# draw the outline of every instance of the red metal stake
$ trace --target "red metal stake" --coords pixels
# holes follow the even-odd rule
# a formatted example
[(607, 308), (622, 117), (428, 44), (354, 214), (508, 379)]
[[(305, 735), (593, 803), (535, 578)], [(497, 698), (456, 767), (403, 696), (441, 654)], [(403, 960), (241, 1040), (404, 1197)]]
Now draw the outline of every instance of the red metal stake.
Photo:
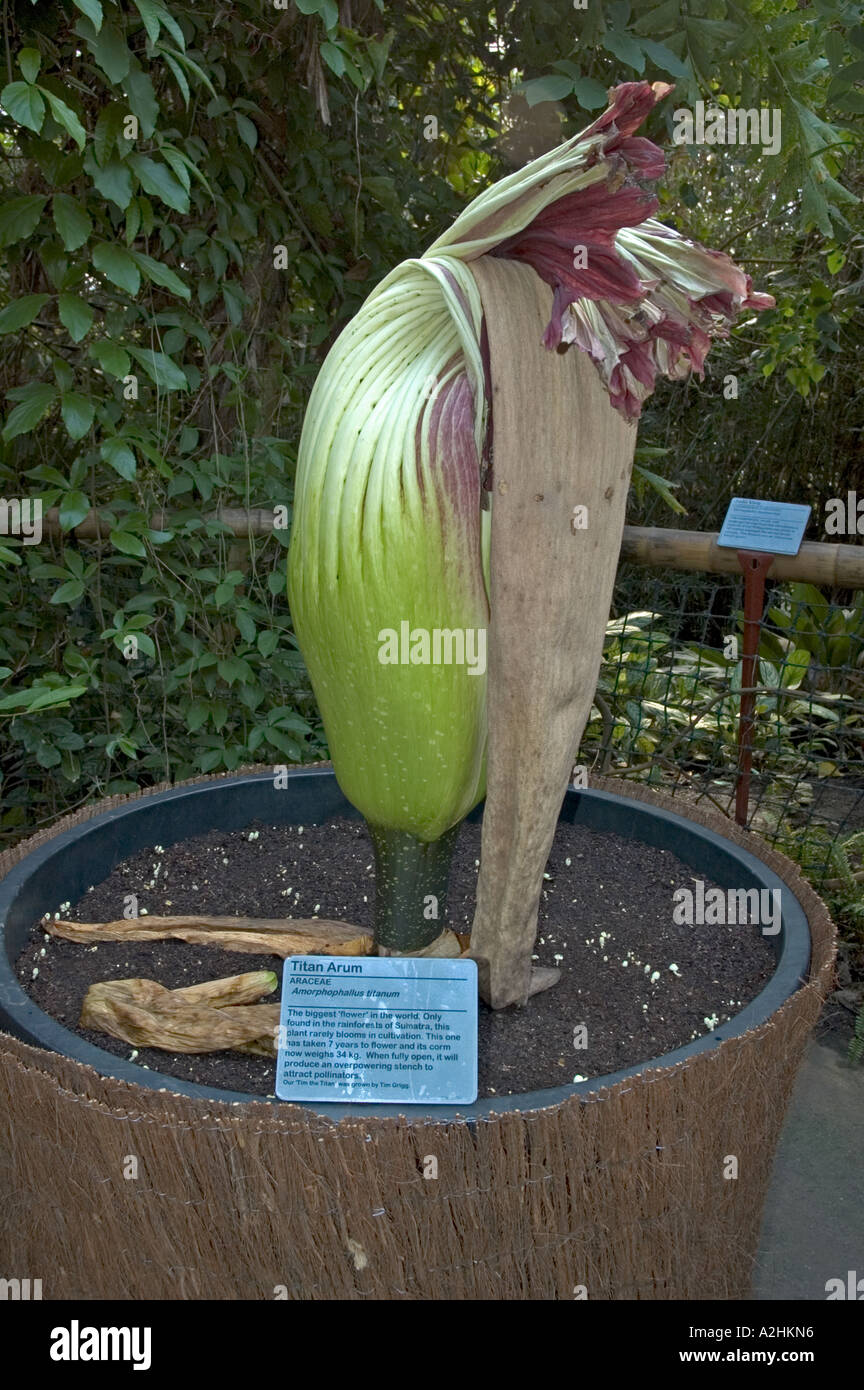
[(738, 824), (746, 827), (747, 822), (752, 761), (752, 732), (754, 723), (756, 659), (764, 604), (765, 578), (775, 558), (773, 554), (739, 549), (737, 553), (739, 563), (744, 574), (744, 618), (741, 691), (738, 736), (738, 766), (735, 819)]

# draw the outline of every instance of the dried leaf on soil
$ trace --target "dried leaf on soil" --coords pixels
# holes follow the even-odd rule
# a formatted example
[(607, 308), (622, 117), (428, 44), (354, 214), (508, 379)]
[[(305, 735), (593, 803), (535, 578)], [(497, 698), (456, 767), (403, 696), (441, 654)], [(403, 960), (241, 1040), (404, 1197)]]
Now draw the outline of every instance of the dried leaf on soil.
[(277, 955), (283, 958), (297, 954), (360, 956), (371, 954), (372, 938), (355, 925), (323, 919), (262, 919), (220, 916), (151, 916), (121, 920), (105, 923), (83, 923), (46, 919), (42, 926), (50, 935), (75, 942), (126, 941), (177, 939), (190, 943), (216, 946), (227, 950), (260, 955)]
[(249, 1050), (264, 1055), (275, 1055), (275, 1035), (279, 1020), (280, 1005), (250, 1003), (275, 989), (279, 981), (273, 972), (260, 970), (170, 991), (156, 981), (144, 979), (98, 982), (89, 988), (83, 1006), (79, 1025), (115, 1036), (138, 1047), (153, 1047), (176, 1053), (197, 1053), (232, 1049)]

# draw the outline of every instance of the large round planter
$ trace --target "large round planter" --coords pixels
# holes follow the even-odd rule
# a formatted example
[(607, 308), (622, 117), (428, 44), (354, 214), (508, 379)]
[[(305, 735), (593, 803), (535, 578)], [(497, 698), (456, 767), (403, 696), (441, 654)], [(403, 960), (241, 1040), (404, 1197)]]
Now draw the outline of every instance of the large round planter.
[(20, 988), (13, 967), (30, 923), (63, 900), (73, 901), (136, 850), (214, 829), (241, 829), (253, 821), (317, 823), (334, 814), (354, 815), (327, 768), (294, 769), (286, 789), (260, 771), (205, 778), (95, 805), (0, 856), (0, 1150), (0, 1233), (6, 1264), (42, 1280), (45, 1298), (486, 1298), (701, 1299), (746, 1297), (773, 1153), (800, 1057), (831, 979), (835, 938), (825, 907), (788, 860), (716, 814), (688, 809), (644, 788), (597, 778), (589, 791), (568, 792), (561, 818), (632, 836), (674, 854), (721, 886), (782, 888), (783, 916), (774, 975), (758, 998), (719, 1030), (665, 1056), (591, 1081), (454, 1108), (285, 1104), (194, 1085), (143, 1069), (83, 1041), (40, 1011)]

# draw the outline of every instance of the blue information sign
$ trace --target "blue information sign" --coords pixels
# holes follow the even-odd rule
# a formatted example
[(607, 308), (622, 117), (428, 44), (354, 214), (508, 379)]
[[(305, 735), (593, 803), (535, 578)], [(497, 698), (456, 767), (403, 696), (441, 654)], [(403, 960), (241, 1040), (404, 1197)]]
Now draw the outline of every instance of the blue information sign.
[(276, 1094), (282, 1100), (404, 1104), (471, 1103), (477, 1098), (477, 969), (474, 960), (432, 958), (294, 956), (285, 960), (277, 1059)]
[(809, 505), (734, 497), (730, 502), (717, 542), (718, 546), (784, 555), (794, 555), (798, 553), (811, 512)]

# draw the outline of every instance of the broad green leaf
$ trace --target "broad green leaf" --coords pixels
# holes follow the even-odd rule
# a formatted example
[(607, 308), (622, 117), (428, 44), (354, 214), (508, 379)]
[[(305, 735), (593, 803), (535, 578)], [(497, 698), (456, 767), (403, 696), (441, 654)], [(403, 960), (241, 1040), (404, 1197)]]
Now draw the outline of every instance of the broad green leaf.
[(53, 359), (52, 366), (57, 386), (61, 392), (74, 389), (75, 379), (75, 372), (69, 363), (58, 355)]
[(829, 213), (828, 205), (820, 188), (812, 174), (808, 174), (801, 183), (801, 231), (808, 231), (815, 225), (827, 238), (833, 238), (834, 230)]
[(95, 410), (95, 402), (75, 392), (62, 392), (61, 397), (61, 412), (63, 420), (70, 438), (76, 441), (88, 433), (93, 421)]
[(191, 298), (191, 290), (175, 272), (146, 254), (132, 250), (130, 254), (139, 267), (150, 280), (170, 290), (182, 298), (187, 299)]
[(864, 112), (864, 96), (858, 91), (850, 90), (837, 98), (835, 105), (840, 111), (854, 115), (858, 115)]
[(640, 74), (644, 71), (645, 63), (645, 57), (640, 43), (627, 34), (612, 30), (607, 30), (601, 41), (603, 47), (610, 52), (622, 62)]
[(60, 320), (69, 333), (73, 341), (77, 343), (84, 338), (92, 325), (94, 314), (93, 307), (77, 295), (65, 293), (59, 295), (58, 302), (58, 312)]
[(118, 159), (114, 158), (107, 162), (103, 167), (94, 169), (92, 176), (94, 186), (103, 197), (115, 203), (120, 209), (125, 211), (132, 199), (133, 188), (131, 170)]
[(136, 632), (130, 635), (134, 636), (140, 653), (155, 659), (156, 653), (156, 649), (153, 640), (148, 634), (141, 632)]
[(101, 29), (103, 18), (103, 12), (100, 0), (72, 0), (76, 7), (90, 20), (97, 32)]
[(247, 682), (253, 680), (253, 673), (247, 662), (239, 657), (232, 656), (218, 661), (217, 666), (218, 675), (228, 684), (233, 685), (236, 681)]
[(129, 253), (122, 247), (108, 243), (97, 243), (93, 249), (93, 264), (95, 269), (103, 274), (114, 284), (134, 296), (138, 294), (140, 287), (140, 271)]
[(558, 100), (570, 94), (573, 90), (573, 79), (563, 74), (554, 74), (527, 82), (521, 89), (527, 103), (532, 107), (542, 102)]
[(344, 74), (346, 67), (345, 53), (335, 44), (328, 41), (320, 45), (319, 53), (332, 72), (338, 77)]
[(191, 180), (190, 175), (190, 165), (173, 146), (163, 143), (160, 147), (160, 153), (163, 159), (168, 165), (187, 193), (189, 193)]
[(781, 672), (781, 683), (784, 688), (799, 688), (807, 671), (811, 658), (810, 652), (802, 648), (797, 648), (784, 661)]
[[(86, 693), (88, 688), (83, 685), (72, 685), (64, 687), (48, 687), (37, 684), (27, 689), (5, 696), (0, 702), (0, 710), (18, 710), (29, 712), (48, 707), (63, 704)], [(51, 602), (56, 602), (56, 594), (52, 597)]]
[(307, 15), (319, 14), (328, 30), (332, 28), (338, 21), (338, 7), (334, 0), (296, 0), (297, 7), (300, 12)]
[(88, 41), (89, 46), (98, 65), (107, 76), (112, 85), (122, 82), (129, 72), (131, 64), (132, 56), (122, 32), (113, 25), (105, 25), (97, 37)]
[(702, 17), (687, 22), (697, 25), (700, 31), (714, 40), (737, 40), (740, 36), (740, 27), (730, 20), (724, 20)]
[(49, 298), (48, 294), (35, 294), (21, 297), (8, 305), (0, 313), (0, 335), (18, 331), (33, 321)]
[(160, 110), (151, 80), (147, 73), (138, 68), (130, 71), (123, 81), (122, 86), (129, 100), (130, 109), (139, 121), (141, 132), (145, 139), (149, 139), (154, 133)]
[(82, 151), (86, 141), (86, 132), (74, 110), (44, 87), (39, 88), (47, 101), (54, 120), (65, 129)]
[(195, 177), (207, 191), (209, 196), (215, 200), (215, 196), (207, 179), (198, 166), (181, 150), (163, 143), (160, 149), (162, 156), (170, 165), (177, 178), (188, 192), (190, 187), (190, 178)]
[(228, 317), (232, 324), (239, 325), (243, 319), (247, 302), (242, 286), (237, 282), (225, 280), (222, 286), (222, 295)]
[(812, 631), (812, 619), (815, 615), (820, 628), (827, 624), (830, 605), (829, 601), (821, 591), (814, 585), (801, 581), (796, 581), (789, 586), (790, 597), (794, 615), (800, 621), (805, 619), (809, 620)]
[(640, 38), (639, 42), (644, 52), (653, 63), (663, 71), (677, 77), (690, 77), (690, 67), (679, 58), (664, 44), (645, 38)]
[(116, 344), (104, 340), (90, 345), (89, 353), (99, 364), (103, 371), (121, 380), (130, 374), (131, 361), (127, 352)]
[(214, 602), (217, 608), (222, 608), (234, 597), (235, 589), (235, 585), (226, 580), (219, 584), (214, 591)]
[(172, 15), (169, 8), (162, 6), (160, 16), (162, 28), (170, 34), (178, 45), (180, 49), (185, 51), (185, 45), (186, 41), (182, 28), (179, 23)]
[(187, 709), (185, 717), (186, 725), (187, 729), (191, 732), (196, 732), (206, 723), (209, 713), (209, 703), (205, 701), (197, 700), (191, 703)]
[(0, 104), (9, 115), (22, 126), (37, 133), (41, 131), (45, 113), (45, 102), (39, 90), (27, 82), (16, 81), (7, 85), (0, 93)]
[(223, 728), (229, 717), (229, 707), (224, 701), (216, 700), (211, 703), (211, 719), (213, 728), (218, 732)]
[(66, 250), (75, 251), (86, 242), (92, 231), (92, 222), (90, 216), (77, 200), (68, 195), (57, 193), (53, 199), (53, 214), (55, 225)]
[(849, 204), (856, 204), (860, 201), (856, 194), (855, 194), (829, 175), (825, 175), (822, 181), (822, 185), (827, 193), (831, 193), (837, 201)]
[(175, 52), (174, 57), (177, 62), (182, 65), (183, 69), (187, 72), (193, 74), (201, 84), (205, 86), (214, 98), (217, 98), (217, 94), (206, 72), (193, 60), (188, 55), (184, 53)]
[(86, 591), (83, 581), (76, 579), (60, 585), (54, 592), (49, 600), (49, 604), (56, 605), (63, 603), (77, 603)]
[(137, 467), (135, 454), (126, 440), (118, 437), (113, 437), (104, 440), (100, 448), (100, 455), (119, 475), (128, 481), (135, 479)]
[(592, 78), (577, 78), (573, 82), (573, 90), (581, 107), (586, 110), (592, 111), (604, 108), (608, 103), (607, 89), (599, 82)]
[(132, 0), (141, 18), (149, 38), (153, 44), (157, 43), (160, 31), (160, 7), (148, 0)]
[(66, 493), (60, 505), (59, 516), (61, 530), (68, 532), (81, 523), (90, 511), (90, 502), (84, 493), (77, 491), (71, 491)]
[(140, 538), (132, 533), (126, 532), (121, 529), (115, 529), (110, 532), (110, 540), (116, 549), (127, 555), (144, 558), (147, 552)]
[(824, 34), (823, 45), (832, 71), (836, 71), (843, 63), (845, 56), (845, 47), (842, 36), (837, 30), (829, 30)]
[(189, 195), (166, 164), (158, 162), (146, 155), (131, 154), (127, 157), (129, 163), (146, 193), (159, 198), (168, 206), (181, 213), (189, 213)]
[(255, 640), (256, 632), (256, 625), (248, 612), (241, 610), (235, 611), (234, 619), (243, 639), (247, 642), (251, 643)]
[(636, 18), (631, 27), (638, 33), (655, 33), (669, 26), (676, 27), (680, 24), (681, 11), (680, 6), (680, 0), (665, 0), (659, 6)]
[(184, 391), (189, 389), (187, 378), (178, 365), (163, 353), (150, 349), (144, 350), (130, 347), (128, 350), (133, 358), (140, 363), (160, 391)]
[(57, 393), (55, 385), (40, 383), (33, 383), (26, 389), (26, 393), (10, 413), (3, 431), (2, 437), (7, 442), (32, 430), (42, 419), (55, 399)]
[(239, 135), (246, 145), (251, 149), (255, 149), (258, 142), (258, 133), (257, 128), (253, 122), (247, 117), (236, 111), (234, 112), (235, 119)]
[(127, 247), (131, 247), (137, 237), (141, 224), (142, 218), (140, 200), (136, 198), (132, 200), (126, 212), (126, 225), (125, 238)]
[(657, 493), (672, 511), (680, 515), (686, 515), (686, 509), (669, 489), (677, 485), (639, 464), (634, 464), (633, 471), (636, 478), (641, 479)]
[(834, 146), (839, 139), (840, 133), (837, 128), (827, 123), (817, 116), (814, 112), (797, 100), (792, 101), (803, 137), (805, 146), (810, 154), (818, 154), (828, 146)]
[(186, 76), (178, 61), (175, 59), (174, 55), (163, 47), (158, 50), (165, 60), (174, 76), (184, 100), (184, 104), (188, 107), (190, 96), (190, 90)]
[(26, 47), (17, 54), (17, 63), (27, 83), (34, 83), (41, 67), (41, 55), (38, 50), (31, 47)]
[(96, 160), (100, 165), (106, 164), (116, 152), (118, 138), (121, 134), (126, 113), (120, 102), (111, 102), (101, 111), (96, 123), (93, 146)]

